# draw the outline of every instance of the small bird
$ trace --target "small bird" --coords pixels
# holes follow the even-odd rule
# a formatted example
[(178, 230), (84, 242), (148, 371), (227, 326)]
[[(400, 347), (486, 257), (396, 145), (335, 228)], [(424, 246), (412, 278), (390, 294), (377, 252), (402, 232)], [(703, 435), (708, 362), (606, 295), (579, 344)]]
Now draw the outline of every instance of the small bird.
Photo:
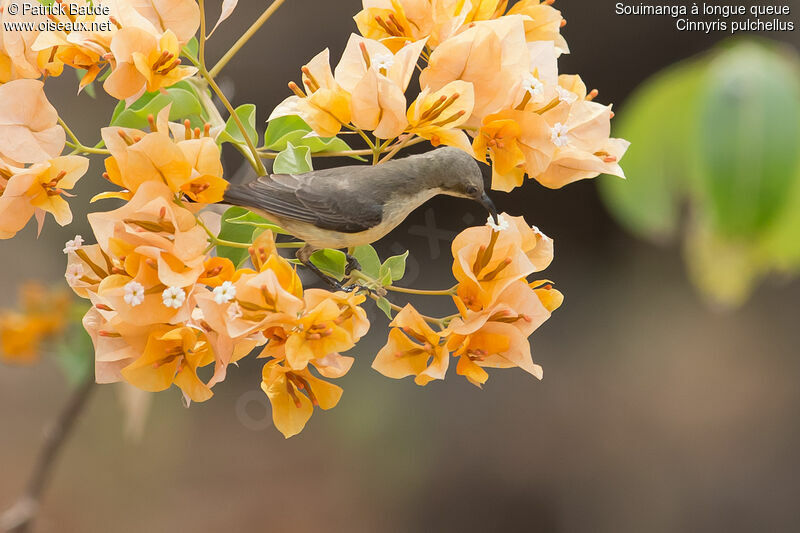
[[(314, 251), (324, 248), (347, 249), (377, 241), (397, 226), (415, 209), (433, 197), (441, 194), (474, 200), (484, 206), (497, 222), (496, 208), (486, 192), (480, 167), (472, 156), (457, 148), (445, 147), (427, 153), (390, 161), (376, 166), (358, 165), (341, 167), (298, 174), (270, 174), (240, 185), (231, 185), (224, 194), (224, 203), (247, 208), (280, 226), (307, 244), (297, 252), (297, 258), (326, 281), (332, 281), (309, 261)], [(355, 261), (348, 256), (352, 268)]]

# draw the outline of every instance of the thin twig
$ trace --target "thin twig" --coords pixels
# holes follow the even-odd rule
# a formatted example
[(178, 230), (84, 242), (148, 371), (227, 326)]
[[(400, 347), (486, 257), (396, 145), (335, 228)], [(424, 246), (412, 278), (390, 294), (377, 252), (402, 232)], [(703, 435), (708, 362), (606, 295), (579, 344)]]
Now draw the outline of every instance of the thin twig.
[(58, 117), (58, 122), (62, 127), (71, 140), (72, 141), (66, 141), (66, 145), (74, 149), (75, 153), (109, 155), (110, 151), (106, 149), (101, 149), (97, 147), (93, 148), (87, 146), (82, 143), (71, 129), (61, 117)]
[(209, 72), (212, 77), (216, 77), (225, 66), (261, 27), (284, 2), (286, 0), (275, 0), (251, 26), (223, 56)]
[(25, 492), (15, 505), (5, 512), (0, 519), (0, 528), (10, 533), (25, 533), (29, 531), (38, 513), (43, 493), (52, 475), (55, 464), (77, 421), (84, 410), (95, 386), (94, 376), (91, 372), (84, 382), (75, 389), (58, 417), (45, 434), (44, 441)]
[[(427, 316), (428, 315), (419, 314), (420, 317), (427, 322), (432, 325), (438, 326), (440, 329), (445, 330), (445, 322), (450, 319), (458, 315), (453, 315), (449, 317), (442, 318), (438, 318)], [(391, 309), (397, 312), (403, 311), (404, 307), (395, 304), (385, 298), (382, 299), (386, 300)], [(383, 298), (371, 293), (369, 295), (373, 300), (377, 302)]]
[(455, 294), (458, 286), (443, 290), (429, 290), (408, 288), (392, 285), (384, 286), (385, 290), (401, 293), (417, 295), (440, 296), (451, 296)]
[(380, 163), (384, 163), (392, 159), (400, 150), (404, 148), (424, 141), (426, 139), (420, 138), (414, 139), (415, 135), (410, 135), (403, 140), (396, 143), (391, 149), (388, 154), (381, 159), (376, 164)]

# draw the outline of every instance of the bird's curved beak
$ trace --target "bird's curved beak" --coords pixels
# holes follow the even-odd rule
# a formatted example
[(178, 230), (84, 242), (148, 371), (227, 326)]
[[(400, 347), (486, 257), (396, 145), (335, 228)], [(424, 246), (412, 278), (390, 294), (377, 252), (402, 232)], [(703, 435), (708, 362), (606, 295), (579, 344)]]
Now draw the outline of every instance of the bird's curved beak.
[(489, 196), (484, 192), (479, 201), (487, 210), (490, 214), (493, 219), (495, 224), (499, 224), (498, 214), (495, 206), (493, 202)]

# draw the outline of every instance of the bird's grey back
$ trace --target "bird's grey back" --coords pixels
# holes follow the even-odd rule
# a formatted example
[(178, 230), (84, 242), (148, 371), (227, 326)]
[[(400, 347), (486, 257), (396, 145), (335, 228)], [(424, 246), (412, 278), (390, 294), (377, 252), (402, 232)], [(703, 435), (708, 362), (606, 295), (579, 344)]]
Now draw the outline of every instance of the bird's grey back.
[(384, 214), (383, 206), (391, 202), (396, 195), (413, 196), (420, 191), (441, 189), (448, 186), (448, 180), (457, 180), (459, 176), (467, 174), (480, 176), (480, 168), (471, 156), (454, 148), (443, 148), (426, 153), (390, 161), (376, 166), (361, 165), (345, 166), (299, 174), (275, 174), (258, 178), (242, 185), (233, 185), (225, 192), (225, 201), (230, 204), (254, 208), (280, 216), (309, 223), (321, 228), (348, 233), (365, 231), (381, 223)]

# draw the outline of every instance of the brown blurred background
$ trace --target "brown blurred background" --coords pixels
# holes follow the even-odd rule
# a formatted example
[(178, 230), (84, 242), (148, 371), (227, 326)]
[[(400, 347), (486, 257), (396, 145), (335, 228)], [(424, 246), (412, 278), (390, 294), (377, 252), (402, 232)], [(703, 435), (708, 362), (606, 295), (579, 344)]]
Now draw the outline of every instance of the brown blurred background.
[[(316, 413), (303, 433), (287, 441), (271, 425), (267, 401), (259, 390), (260, 364), (248, 359), (217, 387), (214, 400), (184, 410), (176, 389), (157, 395), (141, 442), (131, 442), (122, 435), (122, 412), (113, 386), (100, 388), (58, 465), (37, 530), (64, 532), (218, 531), (512, 531), (553, 532), (796, 531), (799, 520), (800, 412), (800, 283), (776, 279), (763, 286), (742, 310), (722, 314), (709, 309), (688, 284), (677, 245), (657, 248), (635, 241), (612, 222), (597, 199), (595, 183), (583, 182), (552, 192), (532, 182), (512, 195), (495, 194), (499, 208), (523, 215), (556, 240), (556, 261), (546, 273), (566, 295), (566, 303), (533, 338), (534, 359), (546, 369), (542, 383), (519, 371), (495, 371), (482, 392), (451, 371), (447, 380), (420, 389), (409, 380), (391, 381), (369, 369), (372, 358), (385, 339), (386, 319), (373, 310), (374, 332), (350, 353), (358, 357), (354, 370), (339, 382), (346, 391), (338, 408)], [(573, 53), (561, 59), (561, 72), (581, 74), (589, 86), (600, 89), (600, 102), (616, 102), (616, 113), (625, 113), (625, 98), (641, 81), (665, 66), (709, 47), (718, 38), (674, 31), (672, 18), (615, 17), (612, 0), (558, 2), (568, 22), (564, 32)], [(298, 78), (299, 66), (327, 45), (336, 59), (355, 27), (350, 17), (361, 7), (357, 0), (290, 0), (224, 72), (223, 80), (236, 103), (256, 102), (261, 119), (287, 94), (286, 81)], [(69, 391), (58, 369), (50, 360), (32, 369), (0, 368), (0, 507), (6, 508), (20, 492), (34, 459), (42, 431)], [(486, 216), (467, 203), (445, 198), (421, 209), (377, 247), (383, 253), (412, 249), (408, 284), (432, 288), (450, 284), (449, 236)], [(62, 243), (76, 233), (90, 235), (83, 214), (89, 196), (101, 187), (97, 162), (72, 201), (77, 223), (64, 231), (49, 220), (38, 242), (31, 227), (12, 241), (0, 242), (3, 271), (0, 305), (10, 306), (23, 279), (60, 280), (64, 270)], [(109, 98), (75, 100), (73, 78), (49, 85), (48, 96), (83, 140), (90, 141), (113, 109)], [(245, 1), (210, 44), (211, 60), (216, 59), (267, 3)], [(229, 176), (240, 160), (228, 153)], [(797, 32), (781, 36), (797, 46)]]

